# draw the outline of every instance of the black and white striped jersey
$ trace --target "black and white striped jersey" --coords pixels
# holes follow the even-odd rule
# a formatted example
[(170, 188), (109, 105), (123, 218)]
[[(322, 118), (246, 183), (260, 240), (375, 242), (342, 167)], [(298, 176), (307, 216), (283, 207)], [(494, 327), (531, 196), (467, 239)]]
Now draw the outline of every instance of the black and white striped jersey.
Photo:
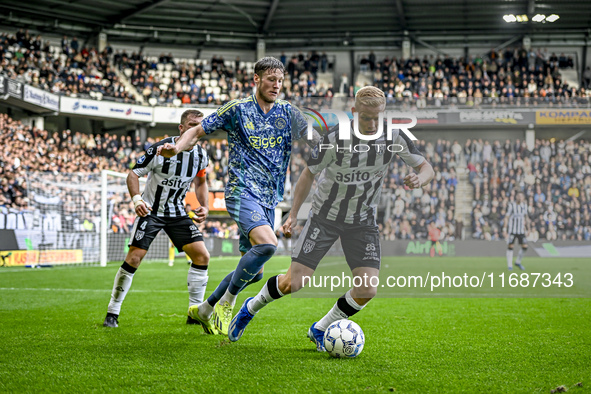
[(506, 213), (507, 223), (507, 230), (509, 234), (525, 234), (525, 221), (528, 214), (528, 205), (524, 202), (518, 204), (514, 201), (510, 201), (508, 206), (507, 215)]
[(140, 177), (149, 175), (141, 198), (152, 208), (152, 214), (163, 217), (177, 217), (186, 215), (184, 204), (185, 195), (196, 176), (204, 177), (208, 161), (207, 153), (201, 146), (197, 145), (190, 151), (184, 151), (171, 158), (156, 155), (157, 147), (166, 143), (173, 143), (177, 137), (168, 137), (151, 146), (144, 155), (139, 158), (134, 167), (133, 172)]
[(332, 221), (355, 224), (363, 223), (374, 224), (384, 178), (387, 174), (390, 163), (396, 153), (408, 166), (417, 167), (425, 160), (412, 141), (403, 133), (398, 130), (393, 131), (392, 140), (386, 140), (385, 134), (375, 141), (368, 141), (357, 139), (351, 130), (352, 139), (348, 140), (342, 140), (338, 138), (338, 126), (323, 137), (322, 143), (315, 147), (308, 162), (308, 168), (314, 174), (320, 174), (317, 180), (317, 187), (313, 195), (312, 210), (316, 215)]

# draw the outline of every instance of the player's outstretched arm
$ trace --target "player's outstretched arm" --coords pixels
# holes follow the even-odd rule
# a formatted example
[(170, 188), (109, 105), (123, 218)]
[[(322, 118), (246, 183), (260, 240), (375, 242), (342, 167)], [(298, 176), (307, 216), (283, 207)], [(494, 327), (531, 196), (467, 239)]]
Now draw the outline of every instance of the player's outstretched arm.
[(169, 158), (174, 156), (183, 151), (192, 149), (199, 139), (206, 135), (205, 131), (200, 124), (185, 131), (180, 137), (176, 139), (175, 144), (167, 143), (158, 147), (157, 150), (157, 154)]
[(294, 194), (294, 198), (290, 214), (283, 226), (283, 232), (287, 238), (291, 236), (291, 227), (293, 222), (294, 224), (297, 220), (297, 215), (302, 205), (309, 193), (314, 180), (315, 174), (314, 176), (307, 166), (303, 171), (298, 180), (296, 184)]
[(139, 178), (137, 174), (133, 171), (130, 171), (126, 181), (129, 193), (132, 198), (134, 204), (134, 208), (137, 215), (143, 217), (147, 216), (152, 209), (143, 200), (140, 193)]
[(418, 166), (413, 168), (417, 173), (411, 173), (404, 178), (404, 183), (408, 188), (414, 189), (422, 187), (430, 183), (435, 175), (432, 166), (425, 160)]
[(196, 177), (194, 181), (195, 193), (198, 201), (201, 206), (194, 210), (195, 214), (194, 220), (198, 223), (204, 222), (207, 216), (209, 211), (208, 198), (208, 188), (205, 175), (202, 177)]

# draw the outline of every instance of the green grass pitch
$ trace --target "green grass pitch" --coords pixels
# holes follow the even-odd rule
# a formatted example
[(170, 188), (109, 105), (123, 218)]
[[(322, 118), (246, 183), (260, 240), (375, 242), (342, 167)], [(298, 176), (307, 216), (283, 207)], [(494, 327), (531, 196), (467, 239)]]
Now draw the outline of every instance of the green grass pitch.
[[(111, 264), (107, 267), (75, 267), (46, 269), (0, 268), (0, 392), (336, 392), (356, 391), (385, 392), (548, 393), (560, 385), (575, 393), (591, 392), (591, 299), (584, 298), (376, 298), (354, 319), (366, 333), (366, 346), (357, 359), (334, 359), (316, 352), (306, 337), (307, 328), (326, 313), (335, 302), (335, 298), (307, 298), (287, 297), (271, 304), (257, 315), (239, 342), (231, 343), (219, 336), (204, 336), (201, 327), (185, 325), (188, 300), (186, 289), (187, 262), (179, 258), (171, 269), (166, 263), (144, 263), (137, 272), (130, 292), (124, 302), (117, 329), (102, 328), (115, 272), (120, 264)], [(224, 275), (236, 266), (237, 258), (212, 258), (208, 295)], [(459, 264), (472, 265), (476, 261), (484, 267), (500, 273), (505, 265), (503, 257), (485, 259), (447, 258)], [(265, 279), (287, 269), (289, 258), (276, 257), (266, 265)], [(263, 281), (248, 288), (239, 296), (238, 303), (260, 290)], [(528, 258), (524, 262), (528, 268), (548, 260)], [(404, 261), (418, 264), (430, 259), (415, 257)], [(396, 264), (397, 258), (383, 258), (389, 264)]]

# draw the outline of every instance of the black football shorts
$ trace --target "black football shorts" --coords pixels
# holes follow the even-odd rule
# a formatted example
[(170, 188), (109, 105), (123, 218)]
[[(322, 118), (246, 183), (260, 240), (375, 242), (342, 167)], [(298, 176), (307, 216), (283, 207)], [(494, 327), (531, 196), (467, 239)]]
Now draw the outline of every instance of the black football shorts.
[(377, 226), (372, 224), (355, 224), (337, 223), (317, 216), (311, 213), (294, 247), (291, 259), (315, 270), (319, 263), (339, 237), (346, 260), (351, 270), (360, 267), (380, 268), (381, 255), (380, 248), (379, 231)]
[(203, 241), (203, 236), (196, 224), (188, 216), (174, 217), (160, 217), (153, 215), (148, 215), (145, 217), (137, 217), (130, 235), (130, 239), (129, 246), (133, 246), (142, 249), (147, 250), (156, 236), (161, 230), (165, 231), (179, 252), (186, 245), (194, 242)]

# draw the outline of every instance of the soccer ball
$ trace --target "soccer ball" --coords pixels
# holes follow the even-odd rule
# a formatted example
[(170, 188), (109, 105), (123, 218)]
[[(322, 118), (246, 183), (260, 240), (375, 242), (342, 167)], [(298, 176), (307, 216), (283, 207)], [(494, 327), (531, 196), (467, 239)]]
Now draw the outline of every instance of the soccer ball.
[(350, 320), (344, 319), (332, 323), (325, 332), (324, 337), (324, 345), (326, 350), (332, 357), (339, 358), (353, 358), (359, 355), (363, 349), (365, 341), (364, 333), (358, 324)]

